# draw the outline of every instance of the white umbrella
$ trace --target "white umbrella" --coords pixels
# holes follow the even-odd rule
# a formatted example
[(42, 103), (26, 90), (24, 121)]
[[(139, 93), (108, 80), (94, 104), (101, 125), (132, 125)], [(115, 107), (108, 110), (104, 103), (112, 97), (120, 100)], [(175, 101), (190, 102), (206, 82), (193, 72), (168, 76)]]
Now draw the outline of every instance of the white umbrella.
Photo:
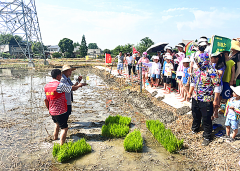
[(149, 47), (146, 51), (147, 52), (155, 52), (159, 51), (164, 50), (165, 46), (169, 44), (170, 43), (160, 43), (162, 42), (155, 44)]

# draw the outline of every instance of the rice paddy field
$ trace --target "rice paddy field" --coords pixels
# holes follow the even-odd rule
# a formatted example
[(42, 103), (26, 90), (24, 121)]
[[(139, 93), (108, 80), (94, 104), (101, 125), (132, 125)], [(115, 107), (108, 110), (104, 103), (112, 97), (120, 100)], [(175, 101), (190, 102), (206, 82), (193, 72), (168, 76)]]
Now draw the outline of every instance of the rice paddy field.
[[(44, 104), (44, 88), (45, 84), (51, 81), (50, 73), (51, 69), (42, 68), (36, 70), (24, 68), (0, 69), (0, 143), (0, 170), (201, 170), (194, 161), (188, 159), (184, 156), (177, 154), (171, 154), (165, 150), (146, 127), (146, 116), (140, 111), (135, 108), (122, 97), (126, 95), (111, 87), (96, 70), (90, 67), (83, 67), (73, 71), (72, 80), (80, 74), (89, 85), (74, 92), (73, 110), (68, 122), (69, 128), (67, 138), (67, 142), (76, 142), (84, 138), (91, 147), (91, 151), (86, 154), (63, 163), (61, 163), (52, 155), (54, 143), (58, 143), (59, 140), (52, 141), (52, 136), (54, 128), (54, 124)], [(143, 146), (141, 152), (127, 152), (124, 148), (124, 137), (119, 138), (107, 137), (102, 136), (101, 129), (109, 115), (114, 116), (120, 115), (131, 117), (131, 122), (129, 125), (129, 133), (136, 129), (140, 131), (143, 139)]]

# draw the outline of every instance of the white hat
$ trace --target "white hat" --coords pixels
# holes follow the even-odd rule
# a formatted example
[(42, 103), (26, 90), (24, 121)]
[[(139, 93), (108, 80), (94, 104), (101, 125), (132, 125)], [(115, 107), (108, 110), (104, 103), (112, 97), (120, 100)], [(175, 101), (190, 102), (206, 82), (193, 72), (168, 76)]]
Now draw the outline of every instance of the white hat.
[(208, 44), (204, 41), (202, 41), (198, 43), (198, 46), (207, 46)]
[(172, 50), (172, 47), (170, 46), (168, 46), (164, 49), (168, 50), (166, 49)]
[(67, 70), (71, 69), (72, 71), (76, 69), (77, 68), (73, 68), (69, 65), (63, 65), (62, 70), (62, 72)]
[(208, 39), (204, 38), (200, 38), (198, 42), (208, 42)]
[(152, 58), (154, 59), (158, 59), (159, 61), (159, 57), (154, 55)]
[(190, 62), (190, 59), (189, 58), (185, 58), (184, 57), (183, 62)]
[(165, 55), (166, 59), (168, 59), (172, 60), (172, 57), (170, 53), (166, 53)]
[(231, 86), (230, 87), (233, 91), (234, 92), (239, 96), (240, 96), (240, 86), (235, 87)]
[(179, 59), (174, 59), (174, 62), (179, 62)]

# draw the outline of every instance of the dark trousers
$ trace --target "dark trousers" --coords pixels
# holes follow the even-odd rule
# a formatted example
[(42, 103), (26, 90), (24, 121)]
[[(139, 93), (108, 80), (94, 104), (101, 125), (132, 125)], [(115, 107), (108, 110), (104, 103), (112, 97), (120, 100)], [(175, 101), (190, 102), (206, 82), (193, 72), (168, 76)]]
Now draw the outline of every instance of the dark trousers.
[(136, 71), (135, 73), (136, 67), (132, 65), (128, 65), (128, 74), (131, 75), (131, 70), (133, 70), (133, 74), (137, 75), (136, 74)]
[(72, 105), (67, 105), (67, 110), (68, 116), (71, 115), (72, 109)]
[(192, 99), (192, 110), (193, 120), (192, 127), (192, 131), (197, 132), (198, 132), (200, 127), (201, 121), (203, 121), (203, 125), (202, 125), (204, 130), (203, 135), (203, 137), (207, 139), (211, 139), (212, 127), (212, 122), (211, 117), (213, 114), (213, 102), (204, 102), (198, 101), (194, 99)]

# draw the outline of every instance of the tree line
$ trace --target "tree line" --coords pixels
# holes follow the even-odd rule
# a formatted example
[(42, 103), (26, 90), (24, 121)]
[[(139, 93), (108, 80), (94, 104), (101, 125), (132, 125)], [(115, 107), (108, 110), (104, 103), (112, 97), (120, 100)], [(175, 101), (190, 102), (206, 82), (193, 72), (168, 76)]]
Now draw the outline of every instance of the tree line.
[[(77, 42), (73, 42), (72, 40), (68, 38), (64, 38), (59, 41), (58, 45), (60, 48), (60, 53), (58, 52), (52, 54), (52, 57), (57, 58), (64, 56), (65, 58), (76, 57), (83, 57), (87, 56), (88, 49), (100, 49), (97, 44), (98, 43), (91, 43), (87, 44), (85, 36), (84, 34), (82, 37), (81, 43)], [(130, 43), (123, 45), (119, 45), (115, 47), (115, 48), (111, 50), (109, 49), (105, 49), (103, 50), (103, 54), (108, 53), (113, 55), (114, 56), (118, 55), (121, 50), (124, 53), (132, 53), (132, 49), (134, 45), (137, 51), (141, 52), (141, 53), (147, 50), (150, 46), (154, 44), (154, 42), (148, 37), (146, 37), (142, 39), (141, 38), (140, 42), (135, 45)], [(26, 40), (23, 40), (23, 38), (17, 35), (5, 34), (0, 34), (0, 45), (6, 45), (6, 44), (15, 46), (19, 45), (23, 46), (26, 45)], [(48, 48), (39, 42), (31, 42), (33, 41), (29, 42), (31, 45), (31, 49), (34, 56), (41, 56), (39, 55), (43, 53), (43, 47), (45, 52)], [(77, 48), (75, 55), (74, 52), (74, 48)], [(6, 56), (10, 56), (10, 53), (9, 55)]]

